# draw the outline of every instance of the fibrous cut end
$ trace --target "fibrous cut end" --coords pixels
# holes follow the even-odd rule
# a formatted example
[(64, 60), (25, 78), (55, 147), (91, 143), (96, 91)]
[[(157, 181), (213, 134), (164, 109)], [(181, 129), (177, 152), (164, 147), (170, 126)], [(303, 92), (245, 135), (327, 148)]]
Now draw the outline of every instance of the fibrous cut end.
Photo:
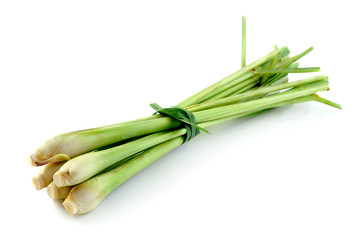
[(47, 192), (48, 196), (52, 199), (58, 199), (59, 195), (59, 190), (57, 186), (55, 185), (50, 184), (47, 188)]
[(66, 179), (63, 173), (62, 172), (58, 172), (54, 174), (53, 177), (53, 182), (54, 182), (56, 186), (63, 187), (61, 186), (66, 186)]
[(46, 184), (43, 176), (42, 175), (38, 175), (32, 178), (33, 187), (34, 186), (36, 190), (40, 190), (45, 187), (46, 187)]
[(53, 182), (49, 184), (47, 188), (47, 193), (50, 198), (54, 200), (58, 200), (65, 199), (68, 195), (71, 189), (72, 188), (68, 186), (64, 187), (60, 187), (56, 186)]
[(79, 213), (79, 207), (78, 205), (74, 200), (70, 199), (66, 199), (63, 203), (63, 205), (66, 210), (70, 215), (74, 215)]

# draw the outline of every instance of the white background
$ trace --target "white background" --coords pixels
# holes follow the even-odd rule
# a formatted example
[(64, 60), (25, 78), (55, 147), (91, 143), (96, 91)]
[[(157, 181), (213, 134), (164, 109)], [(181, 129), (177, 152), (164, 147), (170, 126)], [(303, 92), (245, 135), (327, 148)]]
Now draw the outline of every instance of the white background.
[[(1, 178), (1, 239), (17, 239), (21, 236), (28, 239), (270, 239), (353, 239), (353, 210), (352, 103), (352, 13), (347, 1), (182, 1), (12, 1), (0, 2), (0, 14), (1, 148), (2, 157)], [(57, 134), (80, 129), (100, 126), (147, 116), (153, 113), (149, 103), (156, 102), (163, 106), (171, 106), (240, 68), (241, 15), (247, 16), (247, 61), (253, 61), (271, 51), (274, 45), (288, 45), (294, 55), (313, 45), (315, 50), (300, 61), (302, 67), (320, 66), (323, 74), (329, 75), (331, 90), (321, 95), (342, 104), (343, 112), (314, 102), (274, 110), (258, 116), (229, 123), (211, 129), (212, 135), (203, 134), (165, 156), (125, 183), (108, 196), (96, 210), (83, 216), (69, 216), (60, 204), (48, 198), (45, 190), (35, 191), (30, 180), (39, 169), (29, 167), (27, 157), (43, 141)], [(290, 80), (297, 79), (307, 75), (291, 75)]]

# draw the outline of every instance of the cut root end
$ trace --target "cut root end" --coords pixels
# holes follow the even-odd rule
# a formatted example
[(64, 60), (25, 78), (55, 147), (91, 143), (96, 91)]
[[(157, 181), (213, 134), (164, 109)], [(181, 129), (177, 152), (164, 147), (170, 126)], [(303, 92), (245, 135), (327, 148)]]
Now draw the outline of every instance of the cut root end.
[(33, 187), (34, 186), (36, 190), (40, 190), (44, 188), (45, 187), (46, 187), (45, 181), (42, 175), (38, 175), (32, 178)]
[(61, 172), (58, 172), (54, 174), (53, 177), (53, 181), (56, 186), (61, 187), (65, 186), (66, 185), (66, 181), (65, 178)]
[(70, 215), (74, 215), (79, 213), (79, 207), (77, 203), (71, 199), (66, 199), (63, 203), (63, 205), (66, 210)]
[(59, 196), (60, 192), (57, 186), (52, 184), (50, 184), (47, 188), (47, 192), (48, 196), (52, 199), (59, 199)]
[(71, 189), (72, 188), (68, 186), (64, 187), (60, 187), (56, 186), (52, 181), (52, 183), (48, 185), (47, 189), (47, 193), (50, 198), (54, 200), (58, 200), (65, 199), (68, 195)]

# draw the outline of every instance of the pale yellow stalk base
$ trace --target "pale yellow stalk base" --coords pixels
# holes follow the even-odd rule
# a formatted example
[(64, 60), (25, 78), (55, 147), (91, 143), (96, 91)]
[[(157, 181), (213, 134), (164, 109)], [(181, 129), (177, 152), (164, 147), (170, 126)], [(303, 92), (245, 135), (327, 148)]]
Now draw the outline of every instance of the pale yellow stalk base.
[(63, 166), (64, 162), (54, 162), (56, 163), (51, 163), (43, 167), (36, 176), (32, 178), (32, 183), (36, 190), (39, 190), (43, 188), (48, 186), (53, 180), (53, 176), (55, 172), (56, 172)]
[(71, 215), (79, 214), (79, 205), (73, 200), (65, 200), (63, 203), (63, 205), (67, 212)]
[(69, 193), (71, 189), (71, 187), (60, 187), (56, 186), (53, 182), (49, 184), (47, 188), (47, 192), (48, 196), (52, 199), (57, 200), (65, 199)]
[(46, 183), (43, 176), (38, 174), (38, 175), (32, 178), (32, 183), (36, 190), (39, 190), (45, 187), (46, 187)]
[(64, 174), (60, 172), (56, 172), (58, 173), (54, 174), (53, 179), (53, 181), (56, 185), (62, 187), (60, 186), (65, 186), (66, 182), (65, 180), (66, 178), (62, 175)]
[(104, 198), (111, 192), (106, 190), (106, 182), (99, 182), (93, 181), (88, 181), (76, 186), (72, 188), (65, 200), (64, 199), (63, 205), (67, 212), (72, 215), (77, 214), (83, 214), (91, 211), (97, 207)]

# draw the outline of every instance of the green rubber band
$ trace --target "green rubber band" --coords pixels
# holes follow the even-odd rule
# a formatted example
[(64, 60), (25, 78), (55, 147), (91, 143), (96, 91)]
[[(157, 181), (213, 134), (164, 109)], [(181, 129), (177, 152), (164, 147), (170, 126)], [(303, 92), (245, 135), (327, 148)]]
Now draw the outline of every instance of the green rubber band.
[(184, 143), (189, 141), (200, 133), (200, 130), (209, 133), (207, 130), (200, 127), (197, 124), (195, 116), (189, 111), (185, 109), (178, 107), (164, 108), (160, 107), (157, 103), (153, 103), (149, 105), (157, 112), (153, 114), (157, 114), (158, 113), (167, 116), (182, 122), (186, 130), (186, 135), (184, 141)]

